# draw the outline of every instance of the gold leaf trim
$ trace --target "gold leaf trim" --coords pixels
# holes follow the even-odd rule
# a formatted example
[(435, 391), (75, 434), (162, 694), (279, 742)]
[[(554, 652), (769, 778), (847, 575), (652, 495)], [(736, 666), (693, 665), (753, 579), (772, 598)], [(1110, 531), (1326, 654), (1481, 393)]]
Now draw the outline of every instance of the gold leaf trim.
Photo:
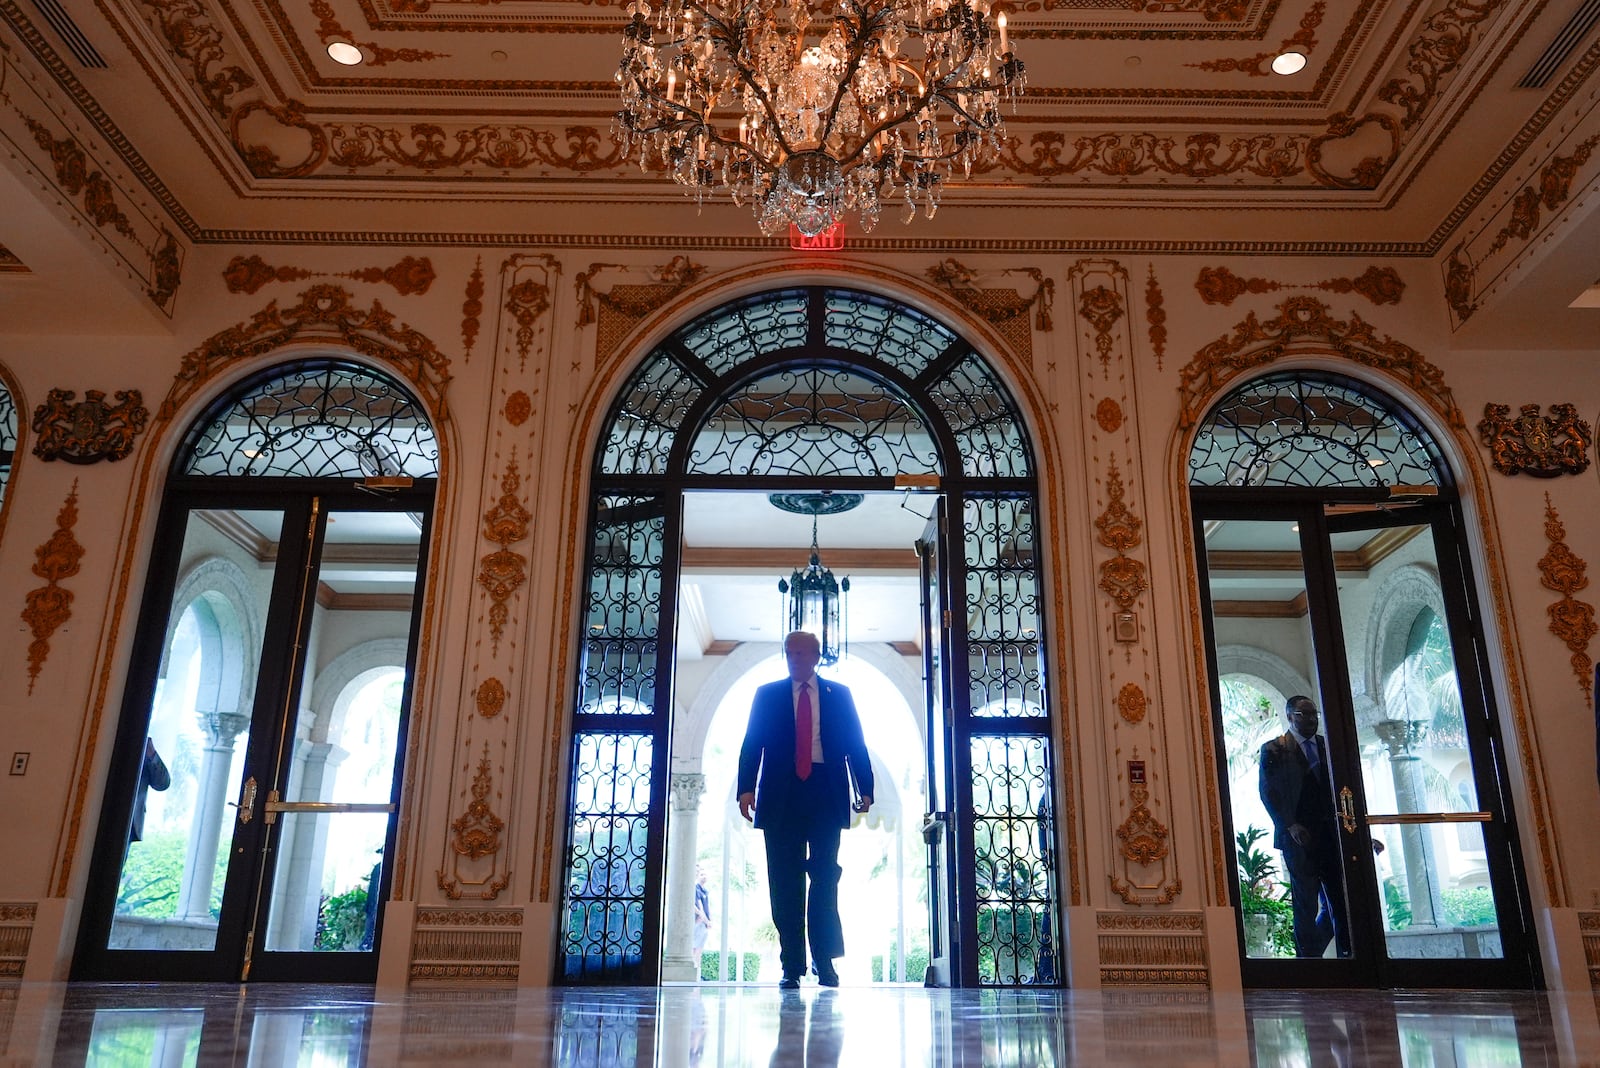
[(436, 276), (429, 257), (407, 256), (389, 267), (364, 267), (342, 272), (324, 272), (290, 266), (271, 267), (258, 255), (234, 256), (222, 273), (228, 292), (253, 294), (271, 282), (286, 282), (316, 277), (336, 277), (373, 284), (385, 283), (393, 287), (401, 296), (426, 294)]
[(489, 619), (492, 649), (496, 655), (509, 615), (509, 600), (526, 581), (527, 559), (523, 554), (512, 552), (509, 546), (528, 537), (531, 514), (519, 500), (521, 477), (515, 449), (501, 476), (501, 494), (484, 514), (484, 538), (500, 547), (481, 558), (477, 581), (490, 599)]
[(1164, 308), (1164, 297), (1160, 287), (1152, 263), (1149, 267), (1146, 288), (1146, 318), (1148, 326), (1150, 342), (1156, 358), (1156, 366), (1158, 371), (1164, 370), (1164, 359), (1167, 334), (1166, 322), (1167, 314)]
[(1477, 427), (1483, 444), (1490, 449), (1492, 464), (1497, 471), (1510, 476), (1524, 472), (1537, 477), (1552, 477), (1564, 474), (1580, 474), (1589, 467), (1589, 453), (1594, 441), (1591, 426), (1578, 415), (1574, 404), (1552, 404), (1549, 416), (1540, 416), (1538, 404), (1522, 405), (1517, 419), (1510, 418), (1510, 406), (1491, 402), (1485, 405), (1485, 415)]
[(1148, 706), (1148, 698), (1138, 684), (1126, 683), (1119, 691), (1117, 697), (1117, 710), (1122, 719), (1131, 724), (1137, 724), (1144, 719)]
[(1216, 73), (1240, 72), (1252, 77), (1266, 77), (1272, 74), (1271, 61), (1282, 53), (1293, 50), (1309, 55), (1318, 44), (1315, 34), (1325, 15), (1326, 7), (1324, 0), (1316, 0), (1303, 16), (1295, 33), (1282, 41), (1277, 49), (1261, 52), (1245, 58), (1230, 57), (1183, 64), (1189, 67)]
[(20, 614), (34, 637), (27, 650), (29, 682), (27, 692), (30, 696), (50, 650), (50, 638), (56, 630), (70, 619), (74, 594), (60, 583), (78, 574), (85, 551), (72, 532), (78, 518), (77, 497), (78, 483), (75, 479), (57, 518), (57, 528), (46, 542), (35, 549), (36, 560), (31, 569), (34, 575), (47, 581), (47, 585), (30, 591), (25, 596), (25, 607)]
[(137, 390), (118, 391), (114, 394), (117, 404), (105, 404), (105, 391), (87, 390), (83, 401), (74, 404), (75, 390), (50, 389), (45, 402), (35, 409), (31, 425), (38, 437), (32, 453), (45, 461), (63, 460), (75, 464), (90, 464), (103, 460), (115, 463), (131, 454), (137, 435), (146, 428), (149, 412), (142, 406), (142, 393)]
[(1259, 294), (1290, 289), (1313, 289), (1342, 294), (1357, 293), (1377, 305), (1398, 304), (1406, 286), (1394, 268), (1371, 266), (1359, 276), (1334, 278), (1307, 284), (1294, 284), (1256, 277), (1243, 278), (1224, 266), (1202, 268), (1195, 284), (1196, 290), (1205, 303), (1227, 306), (1246, 293)]
[(480, 317), (483, 311), (482, 299), (485, 292), (481, 255), (476, 258), (475, 265), (466, 285), (462, 309), (462, 335), (464, 351), (464, 359), (468, 362), (480, 328)]
[(1550, 631), (1564, 643), (1571, 652), (1570, 662), (1588, 701), (1593, 699), (1593, 662), (1588, 652), (1588, 644), (1597, 631), (1594, 606), (1571, 596), (1587, 586), (1586, 565), (1564, 542), (1565, 530), (1547, 492), (1545, 498), (1545, 533), (1551, 547), (1538, 562), (1542, 583), (1546, 588), (1562, 594), (1561, 600), (1547, 607)]

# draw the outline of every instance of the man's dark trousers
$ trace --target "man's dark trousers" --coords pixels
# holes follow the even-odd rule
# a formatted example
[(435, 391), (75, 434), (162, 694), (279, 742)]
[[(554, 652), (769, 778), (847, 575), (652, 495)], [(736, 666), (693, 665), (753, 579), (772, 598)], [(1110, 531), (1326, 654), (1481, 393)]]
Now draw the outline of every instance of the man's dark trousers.
[(812, 958), (826, 972), (833, 959), (844, 954), (843, 935), (838, 912), (838, 888), (842, 870), (837, 861), (842, 830), (823, 801), (830, 787), (831, 769), (824, 764), (815, 764), (807, 780), (794, 779), (791, 801), (778, 823), (764, 828), (771, 912), (779, 935), (781, 967), (785, 977), (799, 977), (806, 972), (806, 948), (808, 941)]

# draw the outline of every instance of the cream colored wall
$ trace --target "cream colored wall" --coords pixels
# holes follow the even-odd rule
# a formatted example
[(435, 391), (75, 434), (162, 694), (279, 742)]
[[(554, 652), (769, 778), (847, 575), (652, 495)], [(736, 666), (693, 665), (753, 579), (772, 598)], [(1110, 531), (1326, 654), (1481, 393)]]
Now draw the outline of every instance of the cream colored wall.
[[(1371, 261), (1319, 258), (1221, 260), (960, 253), (982, 289), (1019, 289), (1015, 268), (1037, 268), (1055, 284), (1052, 328), (1031, 330), (1032, 355), (1013, 353), (999, 332), (925, 279), (942, 257), (929, 253), (848, 253), (831, 260), (759, 251), (688, 251), (705, 275), (639, 321), (614, 353), (596, 353), (596, 326), (579, 324), (575, 278), (596, 263), (619, 264), (595, 286), (646, 285), (678, 249), (587, 248), (197, 248), (186, 264), (170, 337), (72, 337), (66, 324), (7, 317), (0, 358), (20, 388), (19, 409), (30, 412), (50, 388), (141, 389), (153, 420), (129, 460), (78, 467), (21, 458), (0, 539), (0, 602), (20, 612), (26, 592), (42, 583), (28, 571), (76, 478), (83, 567), (63, 584), (74, 593), (71, 620), (55, 633), (34, 694), (25, 694), (26, 624), (0, 667), (0, 756), (31, 752), (27, 777), (0, 777), (0, 901), (39, 903), (27, 974), (41, 978), (65, 974), (165, 466), (185, 426), (226, 383), (272, 357), (225, 366), (169, 421), (153, 417), (189, 351), (324, 282), (342, 287), (361, 310), (379, 304), (450, 357), (443, 463), (430, 564), (396, 892), (382, 950), (385, 981), (412, 976), (411, 927), (458, 922), (435, 908), (521, 912), (503, 978), (548, 982), (558, 907), (567, 711), (574, 682), (588, 472), (604, 413), (633, 364), (673, 326), (742, 292), (828, 279), (894, 294), (956, 325), (992, 359), (1026, 413), (1040, 465), (1047, 622), (1065, 811), (1062, 856), (1076, 984), (1090, 986), (1097, 913), (1201, 916), (1213, 984), (1229, 986), (1233, 938), (1215, 793), (1183, 467), (1188, 437), (1179, 427), (1181, 370), (1204, 346), (1230, 335), (1251, 317), (1270, 319), (1286, 296), (1312, 294), (1341, 322), (1356, 316), (1439, 365), (1470, 428), (1487, 403), (1575, 403), (1590, 419), (1600, 412), (1600, 350), (1556, 353), (1452, 352), (1435, 264), (1398, 260), (1405, 296), (1391, 306), (1307, 287), (1364, 271)], [(1587, 982), (1573, 951), (1577, 909), (1600, 908), (1600, 862), (1586, 844), (1598, 808), (1591, 717), (1563, 646), (1547, 629), (1546, 609), (1557, 597), (1540, 584), (1545, 492), (1566, 522), (1568, 546), (1584, 561), (1599, 557), (1595, 472), (1547, 481), (1495, 475), (1470, 430), (1450, 429), (1403, 383), (1310, 347), (1293, 362), (1339, 370), (1384, 387), (1423, 415), (1469, 473), (1463, 484), (1534, 903), (1560, 911), (1546, 966), (1560, 983)], [(1142, 538), (1128, 554), (1146, 567), (1150, 587), (1135, 600), (1139, 641), (1117, 643), (1098, 567), (1114, 554), (1095, 539), (1114, 457)], [(525, 536), (506, 545), (527, 564), (498, 643), (491, 632), (489, 597), (475, 580), (482, 557), (497, 548), (482, 530), (514, 457), (521, 480), (511, 493), (531, 515)], [(1132, 869), (1118, 853), (1115, 831), (1131, 812), (1124, 766), (1136, 745), (1150, 769), (1150, 812), (1169, 832), (1173, 855), (1159, 872)], [(487, 746), (490, 808), (506, 823), (498, 853), (462, 867), (450, 847), (451, 822), (464, 814)], [(255, 294), (228, 292), (221, 275), (232, 256), (251, 254), (317, 274), (307, 281), (271, 282)], [(408, 255), (428, 256), (437, 279), (420, 295), (337, 276)], [(1206, 305), (1194, 287), (1198, 266), (1221, 265), (1292, 288)], [(515, 282), (545, 289), (523, 352), (506, 301)], [(1080, 311), (1085, 294), (1102, 284), (1118, 295), (1120, 312), (1103, 332)], [(484, 295), (470, 354), (464, 341), (470, 278), (481, 261)], [(1112, 880), (1150, 881), (1168, 903), (1126, 904)], [(1136, 724), (1119, 715), (1116, 697), (1131, 683), (1148, 697), (1148, 713)], [(483, 715), (476, 694), (493, 677), (510, 693), (503, 712)], [(1159, 368), (1148, 287), (1153, 267), (1166, 331)], [(297, 339), (285, 355), (338, 349), (323, 333)], [(519, 390), (530, 400), (527, 420), (513, 423), (505, 402)], [(1111, 399), (1124, 419), (1110, 431), (1094, 415)]]

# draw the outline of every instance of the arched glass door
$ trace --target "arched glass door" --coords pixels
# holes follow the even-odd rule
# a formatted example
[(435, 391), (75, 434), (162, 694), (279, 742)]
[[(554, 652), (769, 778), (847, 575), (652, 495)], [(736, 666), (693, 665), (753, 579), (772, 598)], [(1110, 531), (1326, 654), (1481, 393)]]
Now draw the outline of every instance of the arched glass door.
[(1250, 381), (1218, 401), (1195, 439), (1189, 467), (1218, 728), (1246, 985), (1526, 986), (1537, 973), (1496, 716), (1454, 480), (1435, 442), (1403, 407), (1362, 384), (1328, 375), (1293, 372)]
[(1036, 482), (1030, 445), (1014, 402), (978, 353), (948, 327), (893, 301), (846, 289), (811, 287), (761, 293), (723, 307), (679, 329), (653, 351), (625, 385), (607, 421), (595, 465), (579, 680), (573, 699), (569, 820), (558, 980), (566, 982), (654, 982), (658, 962), (673, 673), (683, 494), (691, 489), (775, 493), (938, 491), (950, 519), (926, 543), (945, 560), (935, 571), (942, 694), (940, 783), (930, 796), (948, 799), (948, 810), (928, 814), (941, 861), (932, 912), (950, 926), (932, 941), (962, 949), (943, 980), (970, 986), (1054, 982), (1055, 899), (1048, 844), (1054, 839), (1050, 712), (1044, 684), (1042, 607), (1034, 540)]
[(409, 688), (438, 450), (427, 416), (397, 383), (364, 367), (325, 361), (272, 370), (235, 390), (194, 423), (168, 478), (88, 884), (74, 978), (237, 980), (264, 978), (334, 981), (371, 980), (394, 839)]

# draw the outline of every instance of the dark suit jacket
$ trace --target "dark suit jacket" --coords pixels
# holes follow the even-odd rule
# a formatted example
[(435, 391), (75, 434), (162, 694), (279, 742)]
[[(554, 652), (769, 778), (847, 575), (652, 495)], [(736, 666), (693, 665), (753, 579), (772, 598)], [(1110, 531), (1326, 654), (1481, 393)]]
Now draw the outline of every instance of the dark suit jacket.
[[(1260, 796), (1274, 824), (1274, 846), (1280, 850), (1295, 844), (1289, 833), (1290, 826), (1299, 823), (1312, 832), (1317, 845), (1327, 842), (1336, 842), (1333, 799), (1325, 784), (1320, 787), (1312, 775), (1309, 763), (1298, 738), (1291, 731), (1264, 744), (1260, 751)], [(1319, 744), (1326, 758), (1326, 740), (1319, 737)]]
[[(772, 826), (788, 811), (790, 795), (800, 782), (795, 775), (795, 735), (792, 681), (787, 677), (757, 689), (738, 763), (737, 794), (756, 792), (754, 823), (757, 828)], [(829, 776), (825, 817), (843, 829), (849, 827), (851, 816), (848, 770), (862, 795), (873, 796), (874, 780), (859, 718), (849, 688), (818, 676), (819, 731), (824, 763), (814, 773)]]

